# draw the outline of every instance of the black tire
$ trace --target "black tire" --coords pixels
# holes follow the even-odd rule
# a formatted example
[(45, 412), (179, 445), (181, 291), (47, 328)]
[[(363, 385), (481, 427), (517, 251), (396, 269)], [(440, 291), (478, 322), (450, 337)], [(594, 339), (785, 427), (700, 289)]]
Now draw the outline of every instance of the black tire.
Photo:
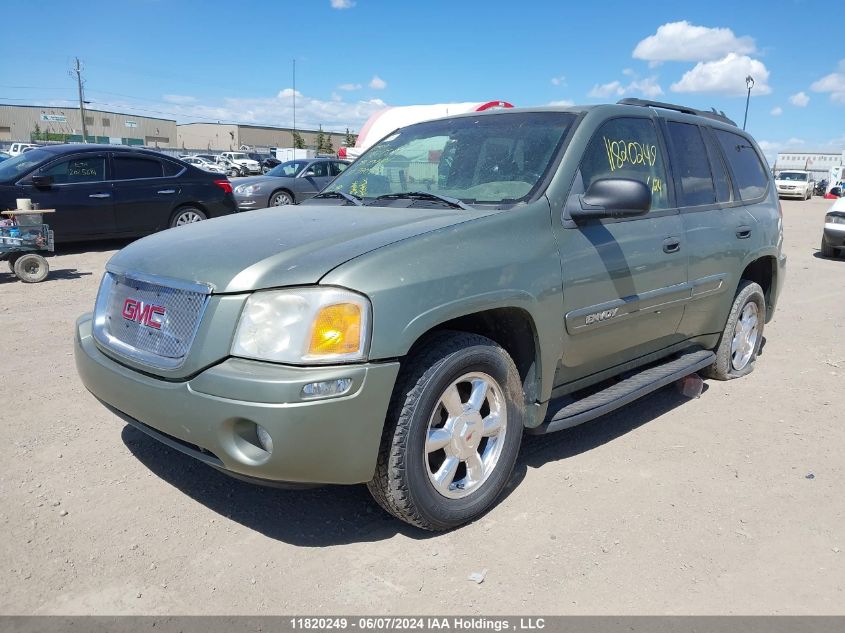
[(240, 170), (236, 168), (230, 168), (228, 172), (228, 176), (231, 177), (237, 177), (241, 175)]
[(294, 202), (292, 195), (286, 191), (275, 191), (269, 198), (269, 207), (278, 206), (283, 206), (293, 204)]
[(174, 213), (170, 225), (171, 228), (201, 221), (208, 219), (206, 213), (197, 207), (188, 205), (188, 206), (179, 207)]
[(820, 249), (822, 256), (828, 258), (835, 258), (837, 254), (836, 249), (826, 243), (824, 239), (822, 239)]
[(16, 259), (13, 270), (16, 276), (22, 281), (26, 283), (38, 283), (44, 281), (47, 277), (49, 273), (49, 265), (47, 261), (43, 256), (33, 253), (25, 253)]
[[(756, 359), (762, 345), (764, 328), (766, 317), (766, 302), (762, 288), (757, 283), (747, 280), (742, 280), (739, 286), (724, 329), (719, 342), (715, 349), (716, 357), (714, 364), (703, 370), (704, 377), (720, 380), (731, 380), (748, 374), (754, 369)], [(756, 307), (756, 339), (753, 344), (749, 359), (737, 367), (732, 344), (737, 324), (748, 303), (754, 303)]]
[[(403, 363), (389, 408), (374, 478), (367, 484), (372, 496), (390, 514), (410, 524), (426, 530), (448, 530), (475, 519), (492, 507), (509, 481), (518, 453), (524, 427), (524, 407), (522, 387), (517, 369), (507, 352), (493, 341), (483, 336), (459, 332), (444, 331), (433, 335), (416, 348)], [(432, 453), (426, 453), (425, 446), (429, 431), (429, 422), (440, 407), (441, 398), (454, 382), (473, 372), (482, 373), (493, 379), (495, 390), (500, 390), (506, 419), (502, 427), (504, 435), (498, 459), (473, 492), (463, 493), (459, 485), (455, 490), (465, 497), (449, 498), (438, 492), (430, 478)], [(472, 450), (484, 452), (485, 448), (480, 445)]]

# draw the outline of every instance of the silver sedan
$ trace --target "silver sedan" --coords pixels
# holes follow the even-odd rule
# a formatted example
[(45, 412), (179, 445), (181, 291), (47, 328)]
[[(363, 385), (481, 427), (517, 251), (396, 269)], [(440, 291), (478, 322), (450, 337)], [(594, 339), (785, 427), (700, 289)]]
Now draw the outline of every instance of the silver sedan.
[(319, 158), (321, 159), (302, 159), (282, 163), (263, 175), (238, 179), (233, 191), (238, 208), (243, 211), (298, 203), (317, 194), (324, 189), (332, 179), (346, 169), (348, 162), (335, 159)]

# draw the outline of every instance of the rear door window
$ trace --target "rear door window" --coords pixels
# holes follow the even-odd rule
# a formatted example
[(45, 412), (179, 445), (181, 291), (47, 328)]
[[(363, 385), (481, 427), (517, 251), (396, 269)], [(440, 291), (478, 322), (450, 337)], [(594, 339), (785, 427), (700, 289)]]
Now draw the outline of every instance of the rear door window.
[(712, 134), (705, 130), (705, 138), (716, 190), (717, 202), (722, 203), (733, 201), (733, 190), (731, 181), (721, 151), (717, 146)]
[(651, 211), (669, 208), (666, 180), (665, 162), (655, 126), (651, 119), (643, 118), (618, 118), (606, 122), (593, 137), (584, 154), (579, 171), (581, 182), (577, 182), (573, 193), (585, 192), (595, 180), (618, 178), (639, 180), (648, 186), (652, 194)]
[(752, 200), (765, 194), (768, 183), (768, 176), (759, 156), (749, 141), (745, 138), (737, 134), (723, 130), (713, 130), (730, 166), (742, 200)]
[(105, 180), (105, 155), (100, 155), (92, 156), (76, 157), (61, 161), (45, 168), (40, 175), (52, 176), (54, 184), (68, 184), (92, 182), (100, 182)]
[(114, 156), (113, 168), (114, 174), (112, 179), (116, 180), (139, 179), (148, 178), (159, 178), (163, 176), (163, 169), (161, 161), (151, 158), (136, 156), (119, 156)]
[(669, 121), (667, 126), (671, 143), (671, 157), (674, 176), (677, 188), (678, 206), (697, 206), (715, 203), (716, 199), (715, 187), (705, 146), (699, 127), (695, 125)]
[(337, 176), (342, 172), (348, 167), (348, 163), (338, 162), (331, 162), (331, 176)]

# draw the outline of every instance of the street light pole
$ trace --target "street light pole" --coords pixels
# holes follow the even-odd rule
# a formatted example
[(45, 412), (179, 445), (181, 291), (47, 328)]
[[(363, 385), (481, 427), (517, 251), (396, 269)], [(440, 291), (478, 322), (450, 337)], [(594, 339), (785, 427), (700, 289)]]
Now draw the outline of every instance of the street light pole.
[(750, 94), (755, 82), (752, 76), (748, 75), (745, 80), (747, 87), (747, 98), (745, 110), (745, 114), (743, 124), (743, 131), (746, 127), (748, 113), (750, 98)]

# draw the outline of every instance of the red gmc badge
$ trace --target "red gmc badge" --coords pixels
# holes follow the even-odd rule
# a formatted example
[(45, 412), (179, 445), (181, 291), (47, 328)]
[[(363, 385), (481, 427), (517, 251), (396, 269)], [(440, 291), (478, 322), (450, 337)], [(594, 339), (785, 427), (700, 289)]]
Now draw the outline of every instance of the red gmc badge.
[(131, 298), (127, 298), (124, 303), (122, 311), (122, 315), (124, 319), (135, 322), (148, 327), (160, 330), (162, 326), (164, 316), (166, 311), (163, 306), (151, 304), (146, 304), (141, 301)]

